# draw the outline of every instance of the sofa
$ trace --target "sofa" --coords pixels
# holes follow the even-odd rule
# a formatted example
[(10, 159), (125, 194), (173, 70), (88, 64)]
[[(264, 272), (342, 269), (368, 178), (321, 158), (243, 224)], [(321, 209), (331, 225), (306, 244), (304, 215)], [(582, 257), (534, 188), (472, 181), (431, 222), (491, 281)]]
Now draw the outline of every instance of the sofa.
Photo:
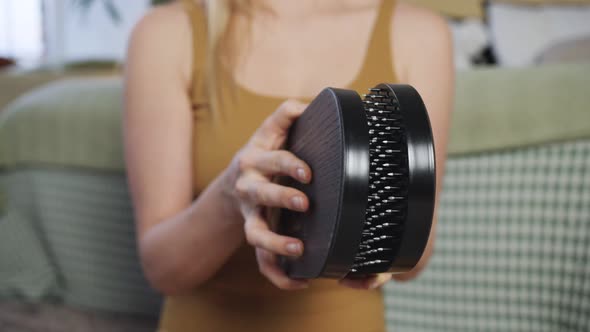
[[(387, 324), (390, 331), (590, 331), (590, 64), (561, 64), (523, 69), (482, 68), (458, 73), (447, 168), (441, 195), (436, 247), (428, 268), (412, 282), (392, 282), (384, 288)], [(48, 331), (41, 326), (51, 317), (60, 317), (50, 331), (154, 331), (162, 298), (149, 287), (142, 274), (135, 248), (133, 216), (125, 175), (121, 135), (122, 82), (119, 76), (78, 78), (54, 81), (21, 95), (0, 111), (0, 331)]]

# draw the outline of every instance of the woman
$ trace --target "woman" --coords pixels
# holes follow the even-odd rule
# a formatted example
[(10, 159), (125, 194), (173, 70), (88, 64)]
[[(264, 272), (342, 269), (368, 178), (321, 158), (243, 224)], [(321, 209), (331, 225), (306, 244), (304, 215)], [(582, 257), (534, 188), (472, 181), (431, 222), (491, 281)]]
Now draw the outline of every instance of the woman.
[[(361, 280), (291, 280), (275, 264), (275, 254), (298, 256), (305, 250), (300, 240), (277, 235), (269, 230), (264, 217), (265, 207), (281, 207), (305, 211), (310, 203), (302, 192), (271, 183), (272, 176), (279, 174), (291, 176), (302, 182), (309, 182), (313, 176), (308, 165), (288, 152), (280, 150), (289, 128), (311, 99), (324, 87), (330, 86), (355, 89), (362, 93), (379, 82), (403, 82), (413, 85), (422, 95), (430, 115), (436, 142), (438, 177), (442, 177), (453, 84), (453, 69), (449, 32), (444, 20), (430, 12), (390, 0), (250, 0), (213, 0), (202, 2), (185, 0), (154, 9), (136, 26), (130, 42), (126, 75), (125, 143), (128, 173), (136, 215), (140, 256), (146, 276), (155, 288), (167, 296), (161, 323), (161, 331), (384, 331), (384, 314), (380, 286), (391, 279), (390, 273)], [(427, 252), (413, 272), (393, 277), (400, 280), (410, 279), (422, 269), (432, 250), (432, 233)]]

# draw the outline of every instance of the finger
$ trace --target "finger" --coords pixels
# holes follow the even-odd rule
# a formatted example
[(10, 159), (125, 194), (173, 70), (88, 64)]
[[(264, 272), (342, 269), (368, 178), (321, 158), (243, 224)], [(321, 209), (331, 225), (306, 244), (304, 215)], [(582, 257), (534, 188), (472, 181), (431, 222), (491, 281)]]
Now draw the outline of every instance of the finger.
[(261, 207), (255, 205), (250, 203), (251, 202), (240, 202), (239, 207), (244, 223), (244, 225), (247, 220), (248, 216), (258, 213), (260, 213)]
[(339, 281), (340, 284), (344, 286), (356, 289), (374, 289), (380, 287), (386, 283), (391, 280), (392, 277), (390, 273), (383, 273), (381, 274), (373, 275), (368, 277), (362, 278), (346, 278)]
[(289, 278), (278, 266), (276, 260), (276, 256), (270, 252), (263, 249), (257, 248), (256, 251), (257, 260), (260, 272), (272, 282), (277, 287), (284, 290), (293, 290), (308, 288), (308, 280), (298, 280)]
[(262, 173), (266, 175), (287, 175), (304, 183), (308, 183), (311, 179), (311, 169), (304, 161), (295, 156), (292, 152), (285, 150), (273, 150), (271, 151), (265, 151), (258, 153), (256, 157), (254, 157), (254, 167)]
[(252, 137), (253, 142), (258, 146), (265, 147), (266, 149), (273, 150), (279, 148), (283, 143), (287, 135), (289, 129), (295, 120), (302, 114), (306, 107), (306, 105), (294, 100), (287, 100), (278, 107), (277, 110), (267, 117)]
[(370, 276), (372, 277), (362, 278), (347, 278), (339, 280), (339, 284), (340, 284), (347, 287), (357, 289), (369, 289), (369, 285), (376, 280), (377, 276)]
[(239, 197), (255, 205), (286, 208), (296, 211), (305, 211), (309, 208), (309, 203), (308, 199), (304, 193), (296, 189), (271, 182), (267, 179), (253, 176), (244, 176), (238, 179), (236, 183), (235, 189)]
[(271, 231), (265, 221), (260, 217), (259, 213), (252, 213), (246, 217), (246, 220), (244, 224), (244, 229), (247, 241), (250, 245), (267, 250), (275, 254), (297, 257), (303, 253), (303, 244), (301, 240), (295, 238), (279, 235)]

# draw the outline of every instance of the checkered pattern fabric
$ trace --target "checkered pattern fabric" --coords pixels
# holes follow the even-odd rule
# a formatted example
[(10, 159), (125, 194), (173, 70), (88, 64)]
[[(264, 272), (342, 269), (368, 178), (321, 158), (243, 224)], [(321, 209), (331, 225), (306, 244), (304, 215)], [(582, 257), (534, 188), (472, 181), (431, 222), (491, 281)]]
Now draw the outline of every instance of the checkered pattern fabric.
[(104, 172), (86, 172), (78, 170), (47, 167), (43, 169), (24, 168), (18, 171), (0, 174), (0, 186), (8, 189), (12, 200), (4, 217), (0, 217), (0, 299), (14, 295), (24, 295), (33, 301), (48, 297), (56, 298), (74, 307), (123, 313), (149, 315), (158, 315), (161, 299), (149, 286), (143, 275), (137, 255), (131, 203), (124, 174)]
[(390, 283), (385, 292), (388, 328), (392, 331), (590, 331), (590, 140), (584, 140), (453, 158), (448, 161), (439, 215), (438, 234), (435, 252), (427, 269), (417, 280), (407, 283)]
[(4, 208), (0, 204), (0, 299), (9, 298), (17, 295), (29, 300), (35, 300), (47, 297), (53, 297), (60, 291), (60, 287), (54, 264), (51, 259), (45, 242), (40, 234), (37, 222), (37, 217), (30, 179), (18, 174), (5, 175), (0, 173), (0, 200), (4, 199), (5, 204)]

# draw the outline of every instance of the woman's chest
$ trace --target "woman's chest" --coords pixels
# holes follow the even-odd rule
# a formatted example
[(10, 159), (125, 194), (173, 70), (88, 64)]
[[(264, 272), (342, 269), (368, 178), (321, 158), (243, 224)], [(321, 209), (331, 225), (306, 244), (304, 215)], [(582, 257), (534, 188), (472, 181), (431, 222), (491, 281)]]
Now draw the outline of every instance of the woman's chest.
[(193, 135), (193, 187), (196, 195), (200, 192), (221, 172), (228, 166), (234, 156), (247, 142), (263, 121), (278, 107), (280, 102), (266, 100), (262, 102), (241, 102), (228, 103), (220, 110), (223, 117), (215, 120), (209, 109), (197, 110), (194, 116)]

